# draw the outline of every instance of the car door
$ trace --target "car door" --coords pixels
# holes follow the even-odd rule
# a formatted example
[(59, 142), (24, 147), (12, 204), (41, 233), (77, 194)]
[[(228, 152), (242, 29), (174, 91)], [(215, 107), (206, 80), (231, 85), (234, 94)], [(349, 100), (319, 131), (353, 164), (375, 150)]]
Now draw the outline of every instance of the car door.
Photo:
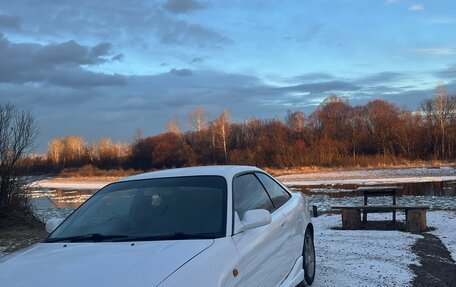
[(302, 210), (299, 206), (299, 201), (297, 198), (293, 198), (288, 191), (268, 175), (261, 173), (256, 173), (258, 178), (265, 188), (271, 199), (276, 210), (281, 212), (286, 217), (287, 223), (283, 231), (286, 235), (286, 241), (287, 243), (284, 247), (285, 252), (284, 256), (278, 259), (281, 265), (289, 271), (292, 269), (294, 264), (298, 258), (302, 255), (302, 251), (304, 239), (304, 223), (302, 214)]
[(233, 184), (233, 193), (235, 216), (241, 221), (245, 211), (255, 209), (265, 209), (271, 212), (272, 221), (268, 225), (245, 231), (232, 236), (234, 242), (238, 250), (240, 259), (237, 269), (239, 273), (239, 281), (244, 286), (278, 286), (287, 275), (277, 258), (282, 258), (285, 254), (284, 247), (286, 243), (286, 234), (283, 232), (286, 227), (286, 218), (281, 212), (277, 212), (274, 207), (271, 200), (262, 185), (254, 174), (244, 174), (234, 179)]

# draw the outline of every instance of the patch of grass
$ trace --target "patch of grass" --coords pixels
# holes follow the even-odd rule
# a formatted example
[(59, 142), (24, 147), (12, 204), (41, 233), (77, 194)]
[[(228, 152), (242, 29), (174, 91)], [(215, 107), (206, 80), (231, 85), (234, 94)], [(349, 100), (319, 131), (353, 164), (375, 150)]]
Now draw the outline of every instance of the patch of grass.
[(67, 168), (62, 170), (58, 175), (59, 177), (64, 178), (79, 178), (83, 179), (94, 178), (99, 178), (114, 179), (128, 176), (140, 173), (142, 172), (132, 169), (125, 170), (123, 169), (110, 169), (108, 170), (100, 169), (92, 165), (86, 165), (80, 168)]
[(43, 240), (47, 235), (44, 224), (32, 215), (27, 213), (21, 213), (9, 210), (8, 212), (4, 211), (0, 212), (0, 250), (3, 252), (11, 252), (23, 248), (32, 244)]
[(4, 230), (0, 230), (0, 249), (4, 252), (9, 253), (28, 246), (35, 243), (43, 241), (47, 236), (47, 232), (44, 230), (44, 225), (41, 227), (36, 226), (34, 227), (26, 227), (22, 226), (11, 228)]

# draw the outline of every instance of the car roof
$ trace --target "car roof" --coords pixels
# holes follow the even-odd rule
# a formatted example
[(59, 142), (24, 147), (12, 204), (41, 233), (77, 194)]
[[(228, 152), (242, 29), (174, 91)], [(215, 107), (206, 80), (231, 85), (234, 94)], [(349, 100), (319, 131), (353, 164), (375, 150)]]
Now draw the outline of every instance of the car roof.
[(251, 166), (227, 165), (220, 165), (218, 166), (205, 166), (182, 168), (177, 168), (145, 173), (140, 174), (131, 176), (119, 180), (116, 182), (121, 182), (126, 181), (147, 179), (160, 178), (173, 177), (192, 176), (215, 175), (222, 176), (229, 179), (239, 173), (251, 171), (263, 171), (257, 167)]

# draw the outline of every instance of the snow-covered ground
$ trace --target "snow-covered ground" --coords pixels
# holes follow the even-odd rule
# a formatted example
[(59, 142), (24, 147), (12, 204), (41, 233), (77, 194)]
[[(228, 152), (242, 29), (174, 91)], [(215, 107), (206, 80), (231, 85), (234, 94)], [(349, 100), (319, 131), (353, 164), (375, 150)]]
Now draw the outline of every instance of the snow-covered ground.
[(456, 261), (456, 211), (452, 211), (448, 212), (444, 211), (437, 211), (433, 212), (427, 212), (427, 221), (428, 225), (437, 228), (430, 233), (436, 235), (440, 239), (450, 252), (454, 261)]
[(348, 193), (353, 192), (353, 189), (334, 188), (326, 188), (328, 187), (323, 188), (319, 187), (320, 188), (307, 188), (306, 190), (311, 193), (323, 193), (327, 194), (336, 193)]
[[(315, 283), (311, 286), (319, 287), (340, 286), (408, 286), (413, 279), (413, 272), (407, 267), (411, 264), (420, 265), (417, 257), (411, 250), (411, 246), (422, 236), (398, 231), (381, 231), (361, 230), (357, 231), (335, 230), (330, 228), (341, 226), (340, 215), (324, 215), (313, 219), (315, 227), (315, 242), (317, 257), (317, 266)], [(369, 220), (382, 220), (386, 217), (381, 214), (369, 214)]]

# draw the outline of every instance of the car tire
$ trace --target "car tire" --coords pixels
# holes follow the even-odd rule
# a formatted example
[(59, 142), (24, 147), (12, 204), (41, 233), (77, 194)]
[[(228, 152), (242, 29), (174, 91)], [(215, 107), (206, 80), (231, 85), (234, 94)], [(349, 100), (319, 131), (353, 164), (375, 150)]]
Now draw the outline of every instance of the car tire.
[(303, 253), (302, 251), (303, 260), (304, 278), (305, 276), (303, 283), (308, 285), (309, 286), (313, 283), (315, 276), (316, 262), (315, 249), (314, 244), (313, 235), (312, 231), (308, 228), (306, 231), (304, 238)]

